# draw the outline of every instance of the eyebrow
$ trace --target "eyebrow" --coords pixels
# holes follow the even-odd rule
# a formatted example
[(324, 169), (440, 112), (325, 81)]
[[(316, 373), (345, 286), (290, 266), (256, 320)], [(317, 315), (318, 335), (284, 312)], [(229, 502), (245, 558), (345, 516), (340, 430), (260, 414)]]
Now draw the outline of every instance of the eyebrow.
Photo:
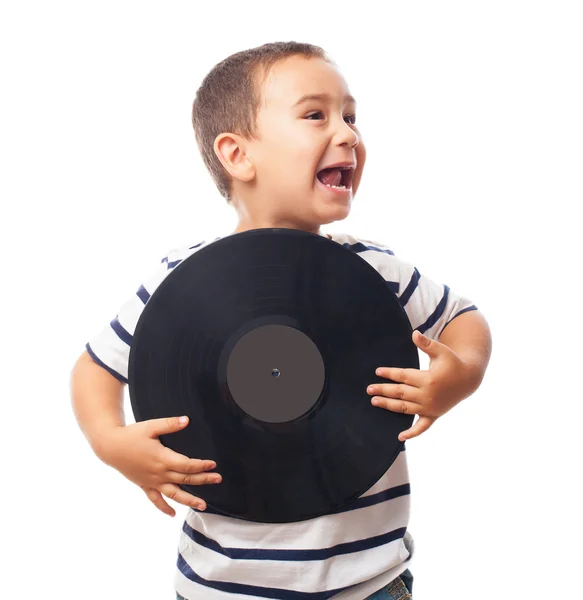
[[(294, 108), (299, 105), (308, 101), (313, 100), (322, 100), (330, 102), (331, 98), (330, 94), (326, 93), (320, 94), (307, 94), (303, 96), (294, 104), (292, 108)], [(345, 95), (345, 102), (353, 102), (356, 106), (356, 99), (351, 95)]]

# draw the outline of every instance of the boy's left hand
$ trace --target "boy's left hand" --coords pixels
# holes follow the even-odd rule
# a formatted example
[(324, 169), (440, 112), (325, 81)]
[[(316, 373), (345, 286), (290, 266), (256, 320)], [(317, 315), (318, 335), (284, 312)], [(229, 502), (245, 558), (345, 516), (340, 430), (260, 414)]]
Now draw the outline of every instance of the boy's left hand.
[(417, 436), (429, 429), (436, 419), (443, 415), (459, 402), (470, 395), (473, 391), (470, 369), (454, 351), (444, 344), (428, 338), (415, 329), (412, 336), (413, 343), (430, 357), (429, 370), (421, 370), (412, 368), (380, 367), (376, 370), (377, 375), (396, 382), (388, 384), (376, 383), (367, 388), (367, 393), (373, 396), (370, 400), (372, 404), (390, 411), (420, 415), (411, 428), (399, 434), (399, 440), (403, 441)]

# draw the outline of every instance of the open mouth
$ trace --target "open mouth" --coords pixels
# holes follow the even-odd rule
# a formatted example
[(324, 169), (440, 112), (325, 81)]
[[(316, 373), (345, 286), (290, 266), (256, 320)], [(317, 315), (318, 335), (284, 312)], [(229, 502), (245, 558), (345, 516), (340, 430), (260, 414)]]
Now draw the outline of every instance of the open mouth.
[(317, 173), (317, 177), (320, 182), (326, 186), (338, 190), (351, 190), (354, 171), (353, 167), (335, 167), (333, 168), (327, 168), (323, 169)]

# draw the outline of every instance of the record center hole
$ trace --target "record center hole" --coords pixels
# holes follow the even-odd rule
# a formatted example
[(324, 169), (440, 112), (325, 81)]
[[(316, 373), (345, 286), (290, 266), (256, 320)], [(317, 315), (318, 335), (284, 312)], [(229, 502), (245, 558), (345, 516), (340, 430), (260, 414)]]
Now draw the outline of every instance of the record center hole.
[(280, 375), (280, 371), (277, 369), (272, 369), (272, 376), (277, 377), (281, 376)]

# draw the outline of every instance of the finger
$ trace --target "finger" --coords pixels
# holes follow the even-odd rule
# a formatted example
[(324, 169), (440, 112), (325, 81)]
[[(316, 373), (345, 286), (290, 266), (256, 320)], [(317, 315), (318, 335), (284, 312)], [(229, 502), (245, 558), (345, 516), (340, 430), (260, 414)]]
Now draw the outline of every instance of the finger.
[(201, 485), (221, 483), (222, 479), (221, 475), (217, 473), (190, 474), (181, 472), (169, 471), (165, 476), (169, 482), (185, 485)]
[(167, 469), (168, 470), (176, 471), (182, 473), (199, 473), (211, 470), (217, 467), (216, 462), (208, 459), (201, 459), (189, 458), (189, 457), (174, 451), (167, 447), (163, 447), (161, 458)]
[(423, 407), (417, 403), (413, 402), (388, 398), (381, 396), (375, 396), (370, 400), (372, 405), (394, 412), (406, 414), (417, 414)]
[(441, 343), (426, 336), (419, 331), (415, 330), (412, 335), (412, 339), (416, 346), (425, 353), (432, 358), (435, 358), (440, 355), (447, 346)]
[(393, 381), (399, 383), (403, 383), (415, 387), (421, 387), (423, 380), (425, 371), (423, 370), (410, 368), (388, 367), (380, 367), (376, 369), (376, 375)]
[(160, 492), (172, 500), (184, 505), (201, 510), (206, 509), (206, 503), (200, 498), (192, 495), (182, 490), (177, 485), (170, 483), (164, 483), (159, 488)]
[(415, 387), (399, 383), (395, 384), (376, 384), (370, 385), (367, 389), (367, 393), (371, 395), (376, 395), (419, 403), (421, 395), (420, 389)]
[(429, 429), (436, 419), (434, 418), (424, 416), (420, 416), (416, 421), (411, 428), (400, 433), (398, 437), (400, 441), (404, 441), (418, 436)]
[(147, 427), (151, 437), (158, 437), (161, 435), (172, 433), (180, 430), (186, 427), (189, 421), (187, 416), (180, 417), (166, 417), (155, 419), (151, 419), (142, 423)]
[(176, 514), (174, 509), (164, 500), (162, 494), (157, 490), (153, 488), (142, 488), (148, 498), (156, 507), (164, 513), (172, 517)]

